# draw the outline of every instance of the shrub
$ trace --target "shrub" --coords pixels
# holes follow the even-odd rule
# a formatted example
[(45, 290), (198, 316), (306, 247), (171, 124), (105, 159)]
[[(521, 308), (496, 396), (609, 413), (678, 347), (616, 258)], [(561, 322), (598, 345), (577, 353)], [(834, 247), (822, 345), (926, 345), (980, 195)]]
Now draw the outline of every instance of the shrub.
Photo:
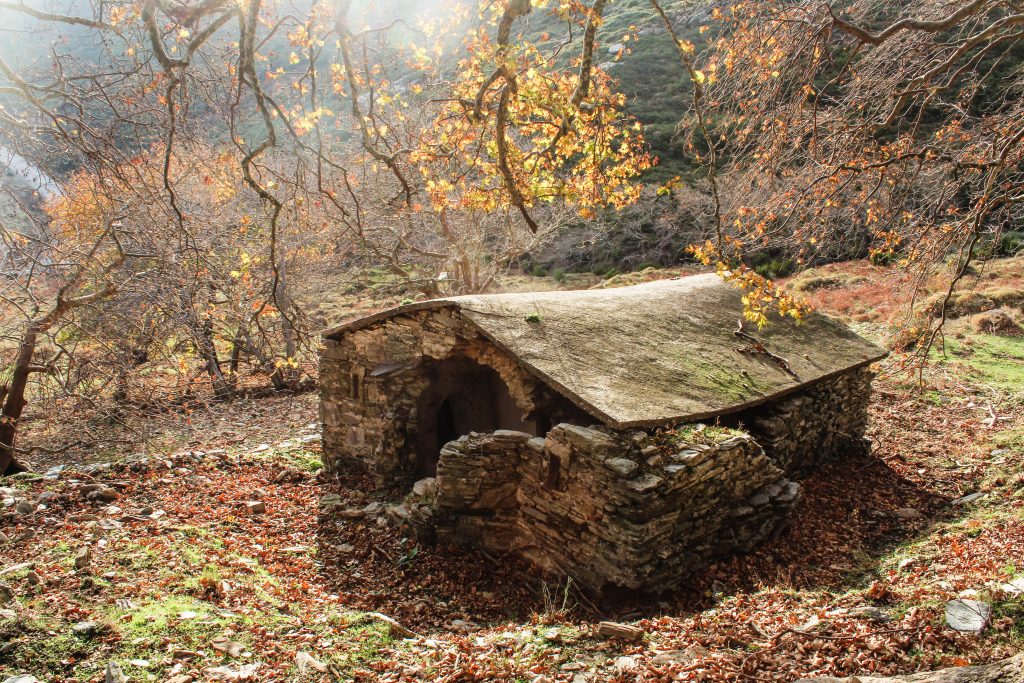
[(774, 279), (785, 277), (791, 274), (795, 268), (795, 263), (792, 259), (786, 258), (773, 258), (754, 266), (754, 271), (763, 277)]
[(870, 262), (874, 265), (879, 266), (888, 266), (897, 262), (901, 256), (898, 252), (888, 251), (872, 251), (869, 257)]
[[(950, 319), (958, 318), (993, 309), (997, 307), (995, 301), (982, 292), (974, 291), (953, 293), (945, 304), (945, 318)], [(931, 317), (939, 317), (943, 312), (943, 305), (946, 295), (940, 292), (925, 300), (922, 307), (924, 315)]]
[(815, 272), (812, 270), (806, 273), (799, 279), (794, 282), (793, 288), (798, 291), (807, 293), (816, 291), (820, 289), (832, 289), (850, 286), (861, 283), (867, 279), (862, 276), (843, 273), (811, 274)]
[(1003, 234), (1000, 240), (999, 251), (1000, 255), (1012, 256), (1019, 253), (1024, 252), (1024, 231), (1011, 231)]
[(1002, 309), (996, 309), (991, 311), (980, 313), (971, 318), (972, 327), (978, 332), (988, 334), (1010, 336), (1017, 336), (1024, 334), (1024, 330), (1008, 310)]
[(1024, 303), (1024, 290), (1010, 287), (999, 287), (986, 292), (986, 294), (997, 306), (1012, 307), (1021, 307)]

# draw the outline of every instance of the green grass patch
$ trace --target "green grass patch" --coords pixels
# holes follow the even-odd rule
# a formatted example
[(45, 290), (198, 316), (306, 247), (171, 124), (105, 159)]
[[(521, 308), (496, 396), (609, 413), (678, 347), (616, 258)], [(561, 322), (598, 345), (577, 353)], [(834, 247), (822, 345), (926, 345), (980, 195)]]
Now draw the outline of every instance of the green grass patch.
[(323, 468), (323, 463), (320, 453), (307, 450), (299, 450), (283, 453), (284, 459), (291, 465), (305, 472), (311, 473), (315, 473)]
[(1004, 449), (1019, 454), (1024, 453), (1024, 428), (1013, 428), (1015, 429), (1004, 430), (997, 433), (992, 437), (991, 442), (995, 449)]
[(672, 442), (679, 445), (693, 444), (712, 445), (722, 442), (734, 437), (746, 437), (747, 433), (739, 429), (728, 427), (700, 423), (679, 426), (669, 437)]
[(183, 588), (191, 593), (200, 592), (207, 586), (220, 582), (224, 578), (220, 567), (216, 564), (208, 563), (198, 575), (191, 576), (184, 581)]
[(1016, 397), (1024, 398), (1024, 337), (1013, 337), (982, 334), (968, 334), (962, 340), (947, 336), (944, 349), (935, 349), (932, 353), (937, 366), (949, 365), (963, 371), (968, 378)]
[(362, 613), (354, 613), (331, 618), (333, 622), (343, 629), (340, 643), (336, 642), (335, 647), (338, 653), (329, 659), (344, 677), (349, 677), (358, 670), (382, 659), (385, 651), (395, 643), (388, 624)]
[(156, 568), (163, 564), (160, 554), (154, 549), (137, 543), (119, 544), (112, 554), (115, 562), (120, 567), (136, 571)]
[[(91, 667), (89, 671), (82, 671), (81, 667), (101, 646), (100, 638), (77, 636), (71, 630), (72, 625), (35, 608), (20, 611), (14, 619), (0, 619), (0, 642), (15, 642), (14, 648), (3, 663), (12, 664), (15, 670), (20, 670), (40, 675), (73, 674), (85, 681), (98, 670), (98, 665)], [(98, 629), (109, 629), (110, 625), (104, 622), (97, 622)]]
[(172, 594), (161, 598), (147, 601), (133, 609), (115, 608), (109, 611), (107, 619), (116, 626), (120, 639), (115, 655), (111, 658), (122, 663), (131, 659), (147, 660), (151, 665), (141, 670), (148, 674), (154, 674), (158, 681), (172, 664), (168, 652), (168, 643), (177, 649), (198, 650), (210, 650), (210, 641), (235, 621), (224, 616), (208, 603), (189, 596)]

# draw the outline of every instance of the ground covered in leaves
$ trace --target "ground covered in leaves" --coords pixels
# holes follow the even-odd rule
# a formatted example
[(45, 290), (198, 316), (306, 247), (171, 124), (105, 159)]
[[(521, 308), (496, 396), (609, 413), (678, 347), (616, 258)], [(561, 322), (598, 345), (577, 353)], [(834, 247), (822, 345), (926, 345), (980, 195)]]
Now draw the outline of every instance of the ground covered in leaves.
[[(148, 449), (128, 457), (118, 452), (54, 456), (66, 467), (0, 482), (0, 678), (29, 674), (43, 681), (152, 680), (357, 681), (788, 681), (816, 675), (891, 674), (992, 661), (1016, 653), (1024, 642), (1024, 464), (1024, 396), (1016, 379), (1024, 369), (1024, 339), (978, 333), (965, 325), (950, 331), (947, 347), (924, 378), (924, 387), (897, 375), (878, 381), (872, 407), (871, 457), (827, 465), (804, 482), (805, 498), (790, 530), (758, 552), (713, 566), (677, 592), (661, 596), (611, 595), (597, 601), (565, 583), (545, 581), (515, 559), (423, 545), (388, 524), (381, 499), (366, 478), (321, 475), (315, 394), (240, 401), (193, 412), (169, 413), (146, 425)], [(958, 633), (945, 624), (945, 605), (956, 597), (990, 603), (993, 612), (981, 634)], [(597, 635), (600, 620), (628, 622), (644, 630), (643, 640), (629, 644)]]

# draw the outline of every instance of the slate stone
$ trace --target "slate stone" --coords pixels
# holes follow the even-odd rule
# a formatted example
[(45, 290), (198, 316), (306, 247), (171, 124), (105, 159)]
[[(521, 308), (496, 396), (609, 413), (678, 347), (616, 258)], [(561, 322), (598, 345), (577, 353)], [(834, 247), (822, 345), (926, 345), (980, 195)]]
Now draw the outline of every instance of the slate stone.
[(951, 502), (951, 505), (958, 506), (971, 504), (985, 497), (985, 492), (976, 492), (956, 499)]
[(953, 629), (963, 632), (978, 633), (984, 629), (990, 619), (992, 609), (989, 604), (978, 600), (962, 599), (947, 601), (946, 608), (946, 622)]
[(87, 638), (93, 636), (97, 630), (97, 626), (95, 622), (89, 621), (82, 621), (72, 625), (72, 633), (78, 636)]
[(637, 470), (639, 466), (636, 462), (625, 458), (610, 458), (604, 461), (605, 466), (623, 477), (631, 477)]

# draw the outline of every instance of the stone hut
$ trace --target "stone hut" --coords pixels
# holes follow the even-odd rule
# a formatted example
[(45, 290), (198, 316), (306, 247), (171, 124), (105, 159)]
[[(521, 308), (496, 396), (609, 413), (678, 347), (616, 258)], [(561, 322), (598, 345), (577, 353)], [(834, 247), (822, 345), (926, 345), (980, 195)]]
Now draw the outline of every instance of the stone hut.
[(656, 592), (669, 589), (715, 558), (748, 550), (781, 531), (802, 493), (798, 479), (820, 462), (863, 450), (872, 372), (868, 366), (885, 352), (827, 317), (813, 313), (800, 322), (778, 318), (762, 330), (740, 327), (743, 311), (740, 292), (714, 275), (700, 275), (613, 289), (462, 296), (415, 303), (372, 315), (325, 331), (320, 370), (324, 455), (328, 470), (355, 465), (369, 470), (381, 486), (411, 492), (393, 513), (439, 541), (516, 552), (550, 573), (571, 577), (593, 590), (620, 587)]

